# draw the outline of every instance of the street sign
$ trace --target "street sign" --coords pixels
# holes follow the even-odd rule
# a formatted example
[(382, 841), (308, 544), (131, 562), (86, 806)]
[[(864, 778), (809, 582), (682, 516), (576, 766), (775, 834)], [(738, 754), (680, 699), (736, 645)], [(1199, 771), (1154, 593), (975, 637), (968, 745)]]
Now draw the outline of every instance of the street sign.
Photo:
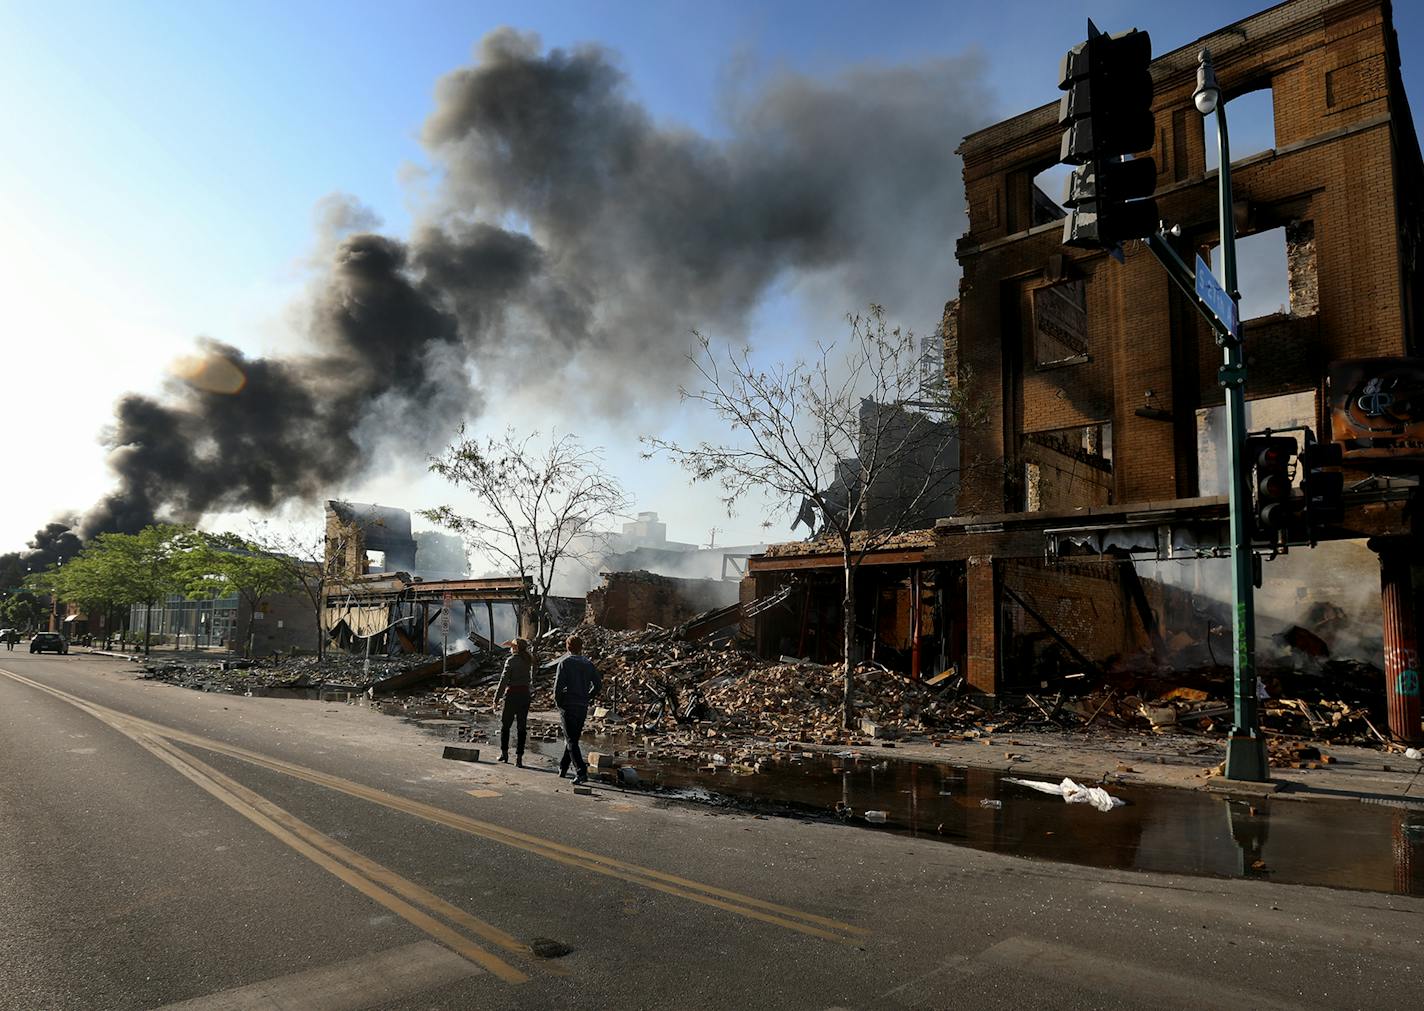
[(450, 610), (452, 603), (452, 598), (449, 594), (442, 597), (442, 629), (448, 633), (450, 625)]
[(1196, 255), (1195, 290), (1197, 295), (1213, 312), (1219, 321), (1235, 339), (1240, 340), (1240, 326), (1235, 302), (1222, 287), (1201, 256)]

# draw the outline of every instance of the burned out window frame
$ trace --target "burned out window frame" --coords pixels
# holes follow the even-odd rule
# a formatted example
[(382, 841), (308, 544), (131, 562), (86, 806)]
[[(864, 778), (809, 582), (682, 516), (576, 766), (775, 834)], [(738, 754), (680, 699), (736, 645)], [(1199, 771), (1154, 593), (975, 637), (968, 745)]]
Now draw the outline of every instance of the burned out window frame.
[[(1086, 283), (1081, 277), (1056, 281), (1035, 286), (1030, 291), (1031, 331), (1035, 367), (1039, 370), (1055, 369), (1087, 363), (1092, 359), (1088, 350), (1087, 288)], [(1081, 294), (1081, 306), (1083, 335), (1080, 350), (1074, 349), (1071, 335), (1060, 336), (1050, 333), (1045, 334), (1040, 327), (1040, 297), (1055, 289), (1075, 286)], [(1063, 357), (1046, 360), (1041, 345), (1041, 336), (1045, 336), (1070, 353)]]

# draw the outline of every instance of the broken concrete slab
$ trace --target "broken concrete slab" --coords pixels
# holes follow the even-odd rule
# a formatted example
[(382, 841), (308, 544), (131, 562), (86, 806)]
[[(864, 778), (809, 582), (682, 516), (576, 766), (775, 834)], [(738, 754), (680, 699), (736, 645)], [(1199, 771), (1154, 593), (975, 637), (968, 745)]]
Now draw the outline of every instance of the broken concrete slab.
[(443, 748), (442, 758), (453, 760), (478, 763), (480, 758), (480, 749), (453, 745), (448, 745)]
[(470, 660), (472, 653), (468, 650), (462, 650), (402, 672), (374, 683), (369, 689), (375, 696), (414, 686), (443, 672), (452, 673)]

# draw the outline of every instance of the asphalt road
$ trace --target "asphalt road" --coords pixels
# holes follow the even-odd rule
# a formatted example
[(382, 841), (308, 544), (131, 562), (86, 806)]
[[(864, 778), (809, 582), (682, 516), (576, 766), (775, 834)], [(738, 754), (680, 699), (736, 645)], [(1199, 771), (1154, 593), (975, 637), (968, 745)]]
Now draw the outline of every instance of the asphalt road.
[[(1025, 860), (840, 825), (751, 817), (603, 789), (582, 797), (548, 770), (442, 761), (440, 741), (364, 707), (204, 694), (136, 679), (129, 664), (81, 655), (33, 657), (18, 650), (0, 656), (0, 1009), (243, 1008), (631, 1008), (1418, 1007), (1424, 975), (1424, 901), (1401, 896), (1103, 870)], [(530, 952), (536, 938), (572, 949), (552, 959)]]

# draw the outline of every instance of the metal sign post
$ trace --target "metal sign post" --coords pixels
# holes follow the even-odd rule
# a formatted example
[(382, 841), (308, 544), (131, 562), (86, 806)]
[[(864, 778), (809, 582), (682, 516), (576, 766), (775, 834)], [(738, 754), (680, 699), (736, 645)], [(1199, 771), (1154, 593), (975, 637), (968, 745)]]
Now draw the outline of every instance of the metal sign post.
[(443, 635), (442, 654), (442, 674), (447, 674), (448, 653), (448, 640), (450, 624), (450, 608), (452, 604), (452, 597), (446, 593), (442, 598), (442, 631)]

